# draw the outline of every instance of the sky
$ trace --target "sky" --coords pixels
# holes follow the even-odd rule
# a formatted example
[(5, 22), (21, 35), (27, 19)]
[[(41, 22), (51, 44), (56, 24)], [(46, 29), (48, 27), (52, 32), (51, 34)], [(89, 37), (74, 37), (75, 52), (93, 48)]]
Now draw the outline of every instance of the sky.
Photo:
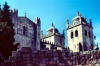
[[(43, 30), (43, 34), (46, 34), (47, 29), (50, 28), (52, 23), (54, 23), (55, 26), (58, 30), (59, 28), (59, 30), (61, 34), (63, 29), (64, 29), (66, 34), (66, 20), (69, 19), (69, 23), (71, 24), (72, 23), (72, 19), (76, 16), (77, 16), (77, 12), (79, 11), (83, 17), (84, 15), (85, 19), (86, 17), (88, 22), (90, 18), (92, 18), (93, 28), (93, 32), (96, 37), (95, 43), (97, 43), (98, 41), (99, 45), (100, 48), (100, 41), (99, 41), (100, 37), (100, 25), (99, 27), (100, 23), (100, 0), (5, 0), (0, 0), (0, 4), (2, 5), (6, 2), (4, 1), (8, 1), (7, 2), (10, 7), (10, 9), (18, 9), (18, 15), (21, 16), (25, 16), (25, 12), (27, 13), (27, 17), (33, 21), (35, 21), (33, 20), (37, 17), (40, 17), (41, 21), (41, 29)], [(67, 46), (67, 37), (65, 38), (66, 44)]]

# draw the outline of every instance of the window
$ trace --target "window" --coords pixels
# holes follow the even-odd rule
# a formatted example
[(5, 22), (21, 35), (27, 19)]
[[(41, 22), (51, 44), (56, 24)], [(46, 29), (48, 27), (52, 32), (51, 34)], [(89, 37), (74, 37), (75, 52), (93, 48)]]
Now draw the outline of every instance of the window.
[(26, 29), (26, 28), (27, 27), (23, 26), (23, 35), (25, 35)]
[(85, 30), (85, 36), (87, 36), (87, 30)]
[(76, 29), (75, 33), (75, 37), (78, 37), (78, 31)]
[(91, 39), (91, 34), (89, 30), (88, 34)]
[(73, 38), (73, 32), (71, 32), (71, 38)]
[(26, 26), (23, 26), (23, 35), (26, 36), (27, 36), (28, 30)]
[(79, 45), (79, 51), (82, 51), (82, 46), (80, 42)]

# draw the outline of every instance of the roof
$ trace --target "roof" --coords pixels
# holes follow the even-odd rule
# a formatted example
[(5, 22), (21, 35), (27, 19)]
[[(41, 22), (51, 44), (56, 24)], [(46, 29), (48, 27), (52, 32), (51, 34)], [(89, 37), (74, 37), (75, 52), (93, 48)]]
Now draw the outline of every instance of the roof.
[(28, 24), (32, 25), (32, 26), (36, 24), (28, 18), (26, 17), (18, 17), (13, 19), (16, 20), (12, 22), (16, 22), (15, 21), (22, 23), (26, 23), (25, 22)]
[(58, 29), (56, 28), (55, 27), (52, 23), (52, 27), (47, 30), (47, 34), (45, 35), (50, 36), (54, 34), (56, 35), (60, 35), (60, 33)]
[(80, 14), (78, 11), (78, 15), (72, 19), (73, 22), (78, 21), (80, 21), (81, 18), (81, 21), (86, 22), (87, 22), (85, 18), (81, 15)]
[(64, 37), (64, 34), (60, 34), (59, 30), (56, 28), (55, 27), (53, 24), (53, 22), (51, 27), (51, 29), (50, 27), (47, 31), (47, 34), (42, 36), (42, 40), (43, 39), (56, 35), (57, 35), (61, 37)]

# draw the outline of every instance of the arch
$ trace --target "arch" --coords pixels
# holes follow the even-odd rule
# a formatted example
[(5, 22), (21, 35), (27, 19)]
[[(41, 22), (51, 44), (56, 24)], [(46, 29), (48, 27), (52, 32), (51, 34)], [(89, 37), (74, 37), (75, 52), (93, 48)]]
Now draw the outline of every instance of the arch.
[(23, 26), (23, 34), (25, 37), (26, 33), (26, 26)]
[(23, 27), (23, 34), (24, 36), (28, 36), (28, 28), (25, 24)]
[(85, 36), (87, 36), (87, 30), (85, 30)]
[(88, 34), (91, 39), (91, 32), (89, 30)]
[(82, 51), (82, 45), (83, 44), (79, 43), (79, 51)]
[(71, 32), (71, 38), (73, 38), (73, 32)]
[(76, 30), (75, 33), (75, 37), (78, 37), (78, 30)]

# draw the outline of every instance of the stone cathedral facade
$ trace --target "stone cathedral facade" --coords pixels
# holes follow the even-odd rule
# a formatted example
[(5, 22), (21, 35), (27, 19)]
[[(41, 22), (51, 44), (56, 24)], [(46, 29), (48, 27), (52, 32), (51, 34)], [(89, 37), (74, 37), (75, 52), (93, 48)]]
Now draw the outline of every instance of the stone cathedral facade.
[(89, 24), (86, 19), (78, 12), (78, 15), (72, 19), (72, 24), (69, 24), (69, 20), (67, 20), (67, 34), (68, 42), (68, 46), (71, 51), (76, 52), (84, 51), (93, 50), (94, 46), (93, 30), (93, 29), (91, 18)]
[[(57, 29), (53, 23), (52, 24), (51, 29), (50, 27), (47, 31), (47, 34), (45, 35), (42, 34), (41, 29), (41, 21), (39, 17), (37, 17), (33, 20), (35, 21), (33, 21), (26, 17), (26, 15), (24, 16), (18, 16), (18, 11), (19, 10), (15, 9), (10, 11), (11, 14), (11, 18), (14, 25), (15, 33), (15, 43), (20, 43), (19, 49), (20, 51), (22, 47), (31, 47), (31, 49), (42, 50), (46, 49), (51, 50), (55, 49), (56, 48), (58, 50), (63, 50), (65, 47), (65, 34), (63, 29), (63, 31), (61, 34), (58, 29)], [(69, 51), (77, 52), (91, 50), (93, 50), (95, 45), (94, 43), (93, 32), (92, 20), (90, 18), (90, 22), (86, 22), (88, 21), (78, 12), (78, 15), (72, 19), (72, 24), (69, 24), (69, 20), (67, 20), (67, 37), (68, 41), (67, 39), (69, 49), (71, 50)]]
[(40, 26), (41, 28), (40, 18), (37, 17), (33, 20), (35, 21), (31, 21), (28, 17), (27, 19), (26, 15), (24, 16), (18, 16), (18, 11), (19, 10), (15, 9), (10, 11), (11, 15), (12, 23), (13, 21), (14, 27), (13, 27), (15, 30), (15, 34), (14, 39), (15, 37), (15, 43), (20, 43), (19, 48), (20, 51), (22, 47), (31, 47), (31, 49), (41, 50), (40, 49), (40, 29), (41, 31)]
[(19, 10), (15, 9), (10, 11), (11, 15), (12, 23), (13, 21), (14, 27), (13, 27), (15, 30), (15, 34), (14, 39), (15, 37), (15, 43), (20, 43), (18, 51), (19, 50), (21, 50), (23, 46), (24, 47), (29, 47), (33, 50), (46, 50), (44, 49), (52, 50), (56, 48), (58, 50), (62, 50), (64, 48), (65, 44), (65, 36), (64, 38), (65, 34), (64, 36), (64, 31), (63, 31), (62, 35), (56, 27), (55, 29), (55, 27), (52, 23), (52, 27), (49, 29), (48, 30), (46, 35), (42, 35), (41, 30), (41, 21), (39, 17), (37, 17), (33, 20), (35, 21), (33, 21), (26, 17), (28, 16), (24, 15), (26, 16), (18, 16), (18, 11)]

